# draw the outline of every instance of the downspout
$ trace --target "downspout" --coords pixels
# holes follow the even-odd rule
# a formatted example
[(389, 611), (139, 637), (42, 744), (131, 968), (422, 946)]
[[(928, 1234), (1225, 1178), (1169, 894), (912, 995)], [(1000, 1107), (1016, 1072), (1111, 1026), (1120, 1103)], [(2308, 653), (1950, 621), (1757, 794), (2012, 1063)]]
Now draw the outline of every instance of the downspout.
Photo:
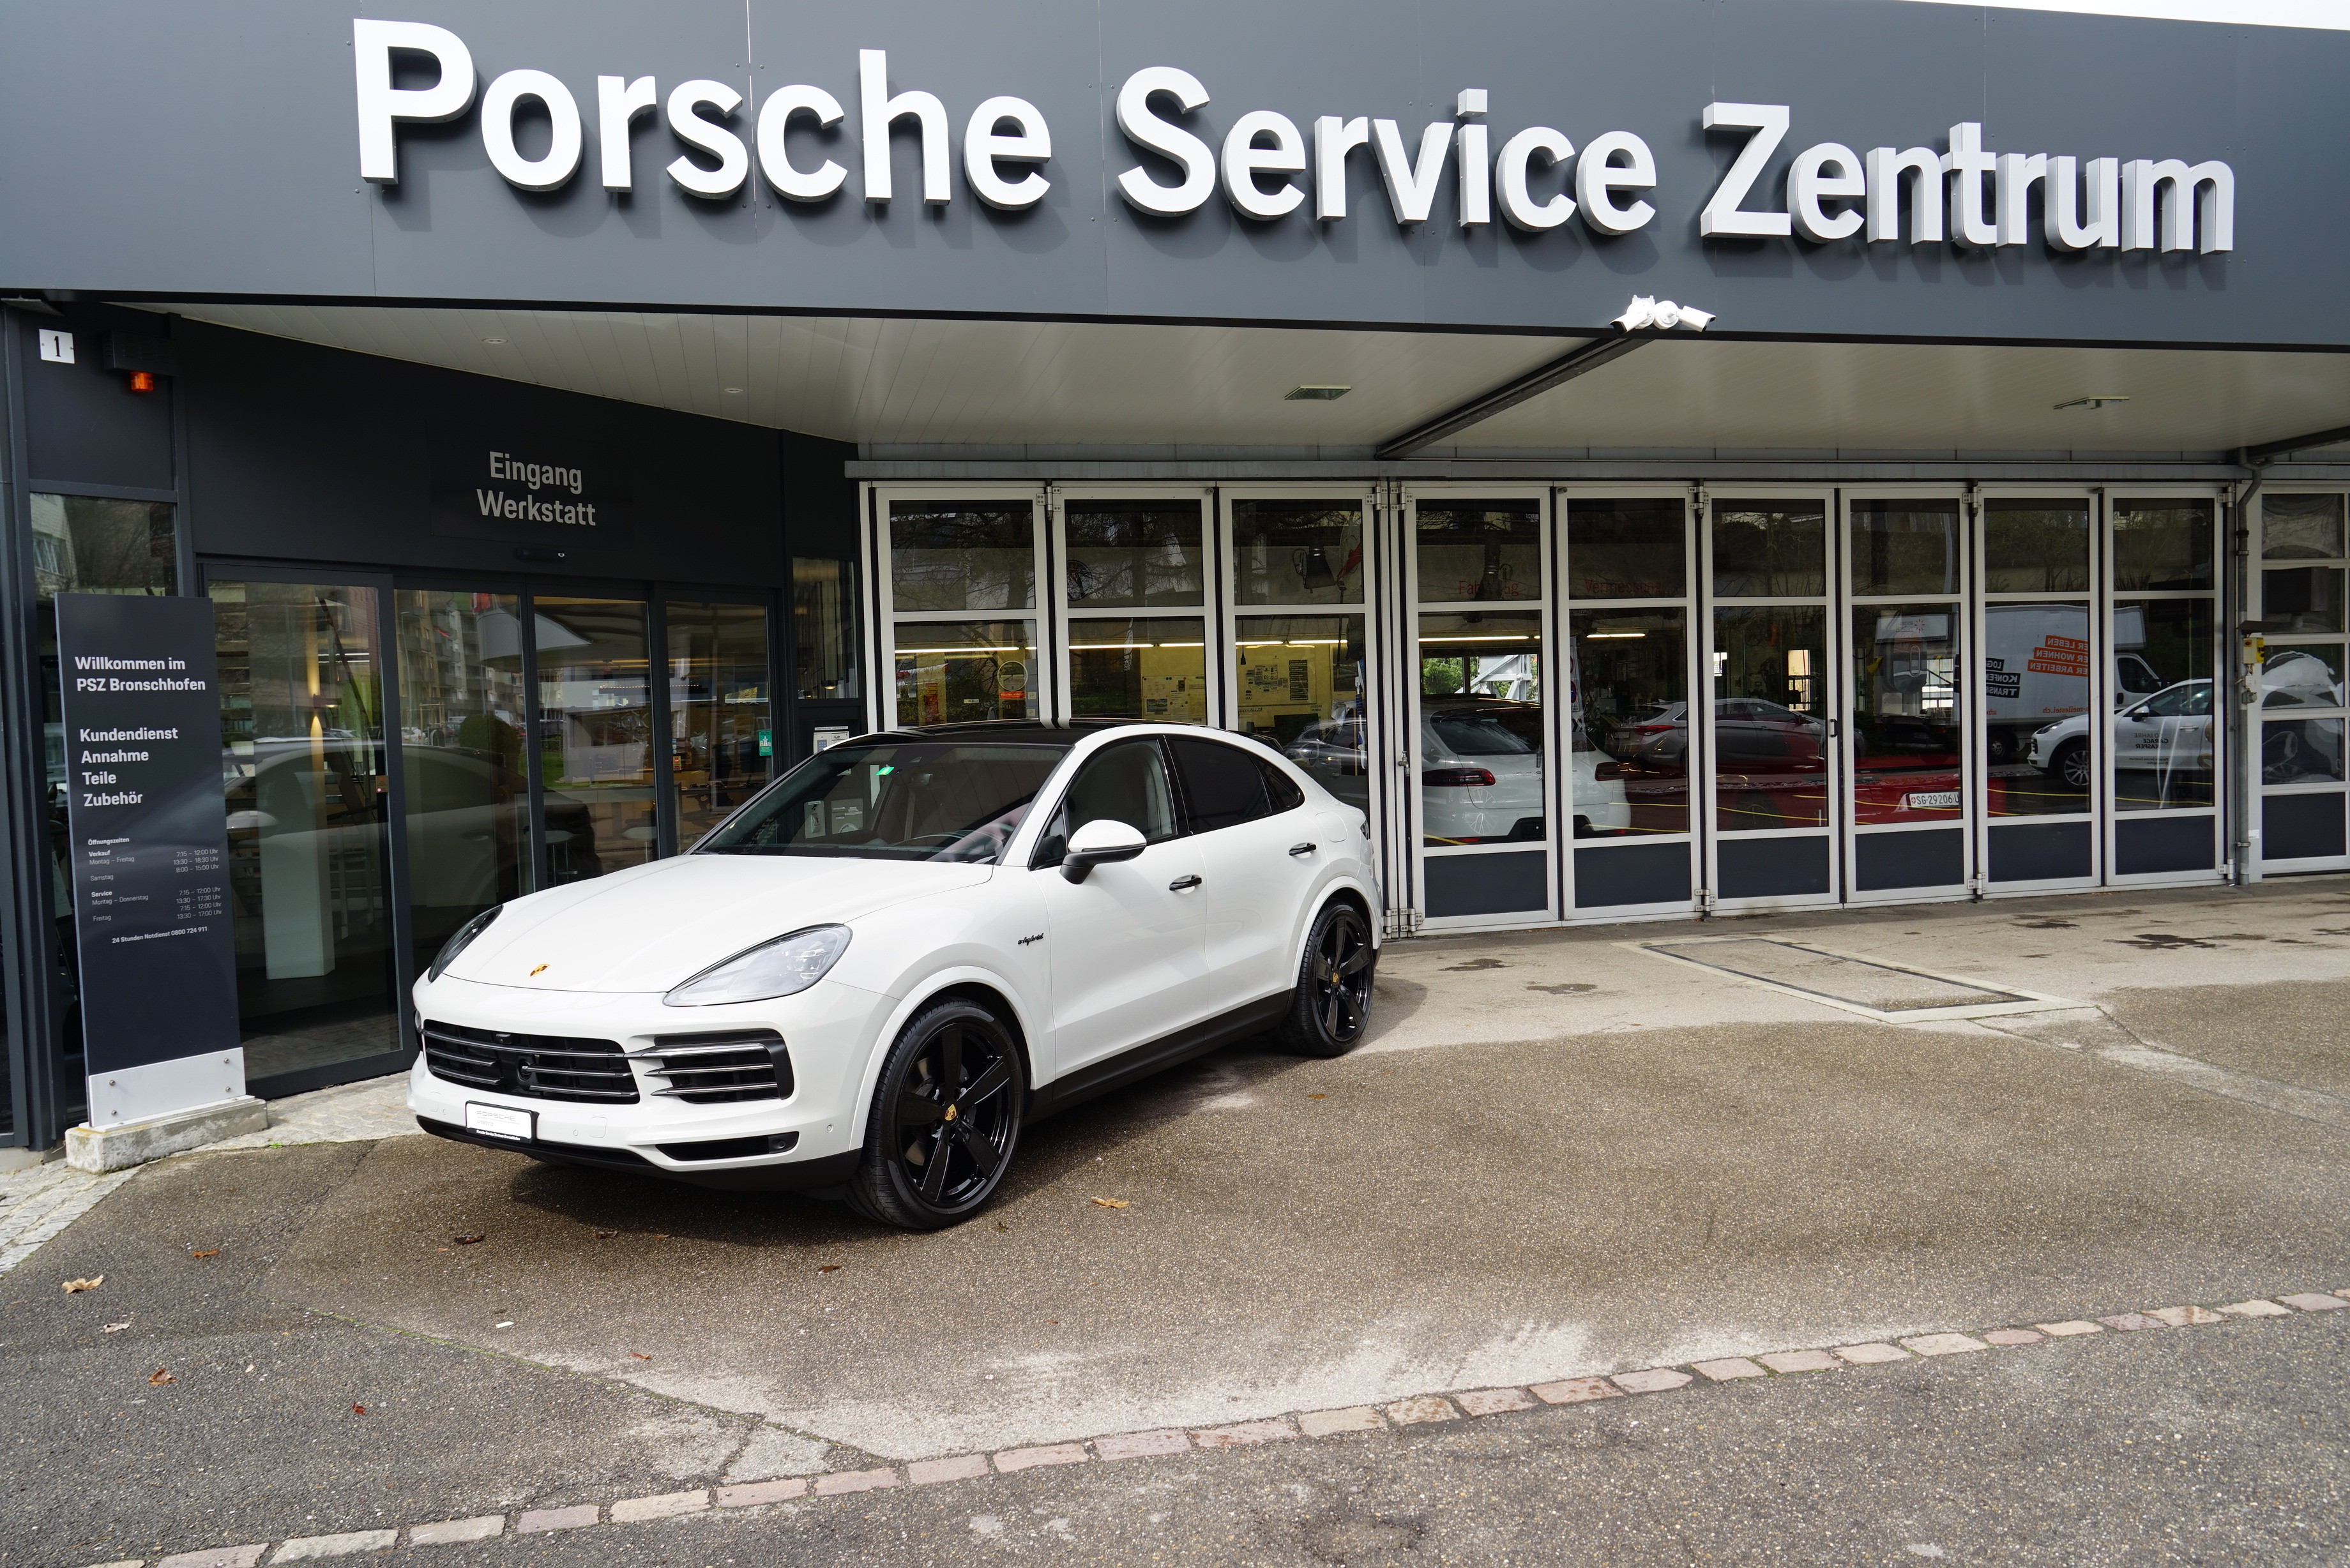
[(2258, 748), (2261, 668), (2264, 655), (2263, 625), (2248, 618), (2252, 564), (2247, 507), (2261, 491), (2271, 457), (2253, 458), (2248, 449), (2238, 449), (2237, 462), (2251, 472), (2231, 500), (2230, 555), (2233, 580), (2228, 597), (2237, 635), (2237, 680), (2232, 683), (2233, 722), (2229, 727), (2227, 758), (2229, 773), (2230, 880), (2239, 888), (2260, 879), (2254, 814), (2258, 802), (2258, 785), (2252, 769)]

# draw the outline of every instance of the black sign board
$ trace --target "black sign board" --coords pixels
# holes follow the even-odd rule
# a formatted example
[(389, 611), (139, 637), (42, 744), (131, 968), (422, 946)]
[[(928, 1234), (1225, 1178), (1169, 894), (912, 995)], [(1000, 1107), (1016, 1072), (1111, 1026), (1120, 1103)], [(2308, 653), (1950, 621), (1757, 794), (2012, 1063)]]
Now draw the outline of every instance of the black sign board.
[[(63, 711), (63, 763), (79, 967), (79, 992), (94, 1122), (108, 1106), (120, 1114), (124, 1095), (99, 1093), (108, 1075), (164, 1062), (235, 1051), (240, 1038), (229, 887), (213, 610), (206, 598), (68, 594), (56, 600)], [(138, 1103), (130, 1115), (152, 1116), (177, 1106)]]
[(473, 432), (442, 431), (434, 443), (432, 465), (433, 530), (442, 536), (501, 541), (559, 551), (625, 546), (632, 541), (635, 519), (632, 489), (624, 453), (607, 447), (592, 447), (577, 438), (549, 441), (519, 430), (503, 437), (485, 438)]

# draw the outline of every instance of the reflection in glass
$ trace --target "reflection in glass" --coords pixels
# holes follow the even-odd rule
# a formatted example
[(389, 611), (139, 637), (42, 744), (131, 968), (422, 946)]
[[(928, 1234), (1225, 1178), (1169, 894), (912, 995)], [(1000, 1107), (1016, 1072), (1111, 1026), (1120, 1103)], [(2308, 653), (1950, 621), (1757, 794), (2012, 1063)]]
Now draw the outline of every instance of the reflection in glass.
[(695, 848), (697, 853), (994, 863), (1024, 817), (1041, 786), (1066, 754), (1063, 746), (984, 741), (924, 740), (836, 746), (792, 768), (777, 789)]
[(2164, 684), (2150, 695), (2120, 705), (2114, 715), (2112, 745), (2116, 810), (2137, 811), (2210, 805), (2214, 801), (2213, 698), (2214, 623), (2209, 599), (2117, 602), (2114, 613), (2117, 650), (2129, 649)]
[(1541, 599), (1541, 514), (1538, 501), (1451, 501), (1441, 508), (1423, 504), (1416, 508), (1416, 542), (1419, 598), (1429, 603), (1536, 600)]
[(2090, 585), (2090, 514), (2085, 499), (1988, 498), (1983, 502), (1985, 592), (1993, 593), (2086, 592)]
[(1826, 524), (1825, 509), (1816, 503), (1803, 501), (1723, 501), (1714, 503), (1712, 528), (1713, 593), (1721, 597), (1794, 597), (1824, 596), (1826, 591)]
[[(175, 521), (172, 505), (36, 493), (29, 496), (36, 607), (36, 634), (40, 670), (45, 763), (45, 811), (50, 846), (49, 877), (58, 990), (57, 1055), (78, 1060), (83, 1050), (67, 824), (67, 773), (54, 597), (59, 593), (104, 593), (159, 597), (177, 593)], [(69, 1114), (79, 1106), (83, 1075), (78, 1066), (59, 1073)], [(14, 1128), (13, 1099), (0, 1091), (0, 1134)]]
[(1717, 827), (1725, 833), (1825, 826), (1827, 821), (1827, 612), (1819, 607), (1726, 607), (1714, 609), (1713, 740)]
[(1236, 601), (1245, 605), (1356, 604), (1363, 603), (1363, 514), (1359, 503), (1329, 503), (1308, 500), (1243, 500), (1232, 503)]
[(412, 982), (457, 929), (480, 911), (532, 890), (525, 738), (528, 728), (523, 680), (520, 601), (515, 596), (448, 591), (395, 591), (411, 941), (405, 979)]
[[(1544, 832), (1544, 764), (1547, 743), (1544, 726), (1541, 616), (1534, 611), (1503, 613), (1423, 615), (1419, 618), (1420, 725), (1419, 763), (1424, 844), (1432, 846), (1543, 839)], [(1614, 781), (1615, 803), (1576, 801), (1577, 811), (1591, 810), (1620, 827), (1622, 785)]]
[(1850, 511), (1851, 592), (1856, 596), (1958, 594), (1960, 584), (1960, 504), (1956, 499), (1854, 500)]
[(1318, 617), (1242, 617), (1236, 622), (1237, 703), (1242, 731), (1276, 746), (1340, 801), (1366, 811), (1369, 810), (1367, 724), (1363, 700), (1367, 659), (1362, 617), (1347, 615)]
[(1985, 607), (1981, 681), (1987, 751), (1987, 810), (1991, 816), (2048, 815), (2088, 811), (2094, 775), (2089, 754), (2091, 695), (2090, 608), (2085, 602), (1995, 604)]
[(2270, 492), (2261, 497), (2262, 556), (2265, 560), (2334, 560), (2345, 557), (2344, 498), (2339, 494), (2296, 494)]
[(800, 699), (820, 701), (855, 699), (859, 693), (854, 653), (854, 562), (845, 560), (799, 557), (793, 560), (794, 661), (796, 692)]
[(676, 817), (676, 842), (681, 848), (690, 845), (766, 784), (773, 774), (775, 746), (768, 666), (767, 613), (759, 606), (671, 601), (665, 607), (671, 756), (667, 783)]
[(1204, 600), (1204, 566), (1201, 508), (1198, 503), (1071, 501), (1066, 506), (1067, 599), (1071, 605), (1098, 607), (1199, 607)]
[(2261, 678), (2262, 705), (2266, 708), (2332, 708), (2344, 706), (2342, 644), (2334, 643), (2269, 649), (2263, 659)]
[(1574, 826), (1578, 839), (1678, 833), (1689, 830), (1689, 721), (1685, 610), (1673, 609), (1576, 610), (1570, 614), (1570, 740), (1577, 789), (1619, 782), (1626, 806), (1621, 821), (1577, 809)]
[(1959, 821), (1962, 815), (1961, 734), (1958, 697), (1959, 647), (1957, 607), (1946, 604), (1857, 607), (1852, 611), (1853, 819), (1859, 825)]
[(540, 596), (534, 600), (545, 834), (551, 886), (600, 876), (650, 860), (657, 854), (646, 606), (639, 602)]
[(2125, 501), (2116, 502), (2113, 515), (2113, 574), (2115, 589), (2145, 591), (2208, 589), (2213, 587), (2215, 504), (2209, 500)]
[(2262, 573), (2262, 609), (2272, 632), (2285, 635), (2345, 631), (2344, 599), (2345, 569), (2338, 567), (2268, 568)]
[(2337, 717), (2265, 722), (2262, 725), (2262, 777), (2267, 784), (2339, 783), (2345, 779), (2343, 746), (2345, 720)]
[(1205, 622), (1198, 618), (1074, 618), (1069, 624), (1071, 711), (1074, 717), (1196, 723), (1207, 722)]
[(239, 994), (248, 1076), (260, 1079), (396, 1052), (400, 1047), (396, 1010), (403, 964), (394, 951), (390, 900), (388, 800), (375, 591), (366, 587), (215, 580), (208, 587), (216, 618), (226, 805)]
[(894, 654), (897, 722), (903, 726), (952, 722), (1038, 717), (1034, 621), (900, 622)]
[(1687, 505), (1680, 498), (1573, 499), (1566, 504), (1569, 598), (1675, 598), (1687, 593)]
[(889, 531), (892, 604), (897, 611), (1029, 609), (1035, 606), (1035, 514), (1028, 502), (949, 502), (891, 503)]

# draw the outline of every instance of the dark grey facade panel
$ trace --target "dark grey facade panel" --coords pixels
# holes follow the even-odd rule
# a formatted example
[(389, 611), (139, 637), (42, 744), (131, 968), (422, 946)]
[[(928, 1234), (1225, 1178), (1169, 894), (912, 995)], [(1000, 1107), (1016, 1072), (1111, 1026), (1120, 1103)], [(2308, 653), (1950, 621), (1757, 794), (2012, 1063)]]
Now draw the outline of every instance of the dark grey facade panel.
[[(43, 483), (100, 486), (133, 493), (167, 493), (174, 490), (173, 401), (178, 390), (174, 379), (161, 377), (155, 389), (145, 393), (131, 391), (129, 375), (108, 368), (103, 349), (109, 331), (118, 327), (151, 335), (159, 330), (157, 318), (143, 313), (78, 309), (71, 318), (11, 315), (19, 337), (27, 384), (25, 411), (29, 475), (35, 488)], [(37, 335), (44, 327), (73, 332), (76, 359), (70, 364), (45, 361), (38, 356)]]
[[(788, 584), (780, 437), (772, 431), (182, 321), (179, 324), (188, 410), (190, 493), (197, 503), (197, 547), (207, 555), (357, 563), (438, 573), (691, 581), (763, 588)], [(518, 539), (454, 536), (435, 522), (434, 477), (492, 451), (584, 470), (588, 485), (613, 484), (633, 503), (633, 522), (620, 539), (606, 544), (593, 526), (570, 529), (561, 562), (517, 556)]]
[[(18, 11), (0, 73), (0, 181), (21, 220), (0, 229), (0, 286), (160, 295), (542, 301), (715, 308), (1342, 322), (1566, 331), (1603, 327), (1638, 292), (1713, 310), (1722, 333), (2350, 346), (2350, 303), (2334, 285), (2350, 223), (2330, 159), (2350, 130), (2350, 35), (1854, 0), (1299, 3), (1277, 7), (1216, 0), (1178, 7), (1037, 0), (1006, 11), (916, 0), (878, 8), (688, 0), (661, 7), (447, 0), (409, 16), (458, 33), (484, 80), (515, 67), (554, 72), (581, 105), (588, 144), (579, 171), (552, 193), (520, 192), (490, 167), (478, 114), (398, 132), (399, 183), (382, 189), (359, 179), (349, 14), (279, 1), (239, 5), (233, 27), (215, 10), (99, 0)], [(1347, 219), (1243, 219), (1221, 193), (1181, 218), (1144, 218), (1115, 192), (1118, 173), (1139, 162), (1170, 180), (1170, 165), (1136, 151), (1114, 123), (1117, 87), (1150, 65), (1190, 70), (1211, 96), (1185, 123), (1213, 146), (1242, 112), (1278, 109), (1306, 135), (1320, 114), (1393, 118), (1413, 146), (1423, 125), (1451, 122), (1461, 88), (1486, 89), (1492, 146), (1528, 125), (1553, 125), (1581, 148), (1605, 130), (1635, 131), (1656, 154), (1658, 218), (1631, 234), (1460, 226), (1451, 161), (1427, 223), (1398, 225), (1368, 151), (1348, 159)], [(1940, 150), (1951, 125), (1979, 121), (1989, 151), (2226, 162), (2236, 178), (2233, 251), (2051, 254), (2037, 230), (2020, 246), (1700, 239), (1697, 219), (1745, 136), (1702, 130), (1699, 114), (1712, 100), (1787, 105), (1793, 125), (1746, 206), (1778, 208), (1792, 155), (1814, 142)], [(656, 112), (635, 122), (629, 194), (602, 188), (595, 124), (598, 74), (723, 80), (751, 100), (731, 126), (750, 140), (755, 106), (778, 86), (811, 82), (841, 101), (842, 123), (787, 138), (803, 168), (831, 157), (849, 172), (843, 191), (818, 203), (787, 202), (757, 176), (726, 200), (690, 197), (661, 171), (685, 149)], [(861, 197), (858, 50), (886, 49), (890, 88), (938, 94), (956, 148), (950, 202), (925, 206), (910, 127), (893, 140), (896, 201), (872, 208)], [(985, 96), (1026, 98), (1051, 127), (1050, 193), (1017, 215), (983, 208), (960, 167), (965, 119)]]

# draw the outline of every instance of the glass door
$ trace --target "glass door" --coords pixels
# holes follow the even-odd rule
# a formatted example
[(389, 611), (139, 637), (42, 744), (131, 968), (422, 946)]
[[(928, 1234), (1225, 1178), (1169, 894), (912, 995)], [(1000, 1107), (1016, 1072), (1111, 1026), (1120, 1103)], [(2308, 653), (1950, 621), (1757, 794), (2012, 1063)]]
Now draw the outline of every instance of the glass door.
[(1368, 707), (1371, 649), (1366, 617), (1373, 503), (1367, 493), (1222, 490), (1223, 599), (1232, 608), (1232, 642), (1219, 652), (1226, 724), (1281, 751), (1337, 798), (1377, 819), (1378, 793), (1369, 763), (1374, 720)]
[(1696, 549), (1690, 492), (1678, 487), (1649, 492), (1562, 493), (1566, 607), (1569, 757), (1576, 802), (1573, 815), (1572, 903), (1575, 909), (1621, 914), (1687, 912), (1697, 882), (1690, 783), (1699, 754), (1691, 701), (1691, 609)]
[(654, 780), (654, 715), (650, 671), (647, 604), (644, 600), (536, 594), (532, 600), (538, 719), (536, 741), (548, 887), (586, 879), (650, 861), (659, 854)]
[(2217, 577), (2219, 502), (2216, 494), (2108, 493), (2106, 544), (2111, 586), (2105, 628), (2118, 679), (2107, 734), (2106, 784), (2113, 805), (2106, 850), (2110, 882), (2206, 881), (2222, 870), (2216, 704), (2219, 665)]
[(1065, 633), (1059, 690), (1065, 693), (1061, 717), (1207, 724), (1220, 708), (1211, 680), (1222, 661), (1209, 660), (1207, 604), (1209, 572), (1205, 495), (1062, 495), (1055, 504)]
[(1700, 668), (1706, 676), (1700, 751), (1705, 768), (1704, 806), (1711, 819), (1709, 883), (1716, 907), (1727, 909), (1804, 907), (1835, 903), (1839, 894), (1842, 840), (1833, 811), (1841, 793), (1830, 629), (1831, 493), (1742, 490), (1709, 500), (1700, 580), (1709, 587)]
[(2099, 831), (2106, 729), (2099, 721), (2103, 624), (2093, 596), (2096, 499), (2091, 493), (1986, 493), (1979, 500), (1976, 618), (1976, 742), (1981, 758), (1978, 805), (1982, 882), (1990, 891), (2040, 891), (2095, 885), (2101, 873)]
[(229, 851), (240, 1006), (249, 1084), (264, 1096), (393, 1069), (403, 1048), (400, 1016), (405, 971), (391, 877), (391, 780), (386, 733), (379, 587), (265, 579), (258, 575), (213, 576), (206, 587), (216, 618)]
[(2258, 852), (2264, 870), (2301, 871), (2337, 869), (2350, 864), (2350, 844), (2345, 844), (2345, 496), (2340, 493), (2264, 493), (2260, 498), (2258, 603), (2263, 634), (2260, 644), (2258, 758), (2252, 764), (2259, 789)]
[(1889, 901), (1967, 893), (1972, 879), (1970, 750), (1962, 678), (1968, 628), (1964, 594), (1968, 551), (1962, 497), (1953, 493), (1872, 495), (1845, 492), (1842, 530), (1846, 674), (1841, 752), (1849, 784), (1847, 867), (1851, 902)]
[(1054, 711), (1039, 659), (1038, 585), (1047, 579), (1038, 492), (1026, 488), (968, 493), (961, 498), (879, 494), (886, 567), (877, 581), (884, 649), (894, 679), (889, 722), (902, 726), (994, 719), (1038, 719)]
[(663, 606), (663, 634), (667, 643), (668, 763), (660, 779), (674, 832), (665, 852), (674, 853), (690, 846), (773, 778), (776, 753), (770, 670), (770, 619), (764, 605), (671, 597)]
[[(1415, 491), (1408, 493), (1404, 518), (1416, 679), (1409, 690), (1424, 917), (1432, 929), (1451, 920), (1544, 919), (1556, 915), (1556, 709), (1547, 677), (1549, 497), (1543, 491), (1511, 493)], [(1612, 801), (1599, 798), (1605, 784), (1585, 788), (1579, 772), (1573, 776), (1573, 811), (1610, 822), (1622, 815), (1620, 780)]]

